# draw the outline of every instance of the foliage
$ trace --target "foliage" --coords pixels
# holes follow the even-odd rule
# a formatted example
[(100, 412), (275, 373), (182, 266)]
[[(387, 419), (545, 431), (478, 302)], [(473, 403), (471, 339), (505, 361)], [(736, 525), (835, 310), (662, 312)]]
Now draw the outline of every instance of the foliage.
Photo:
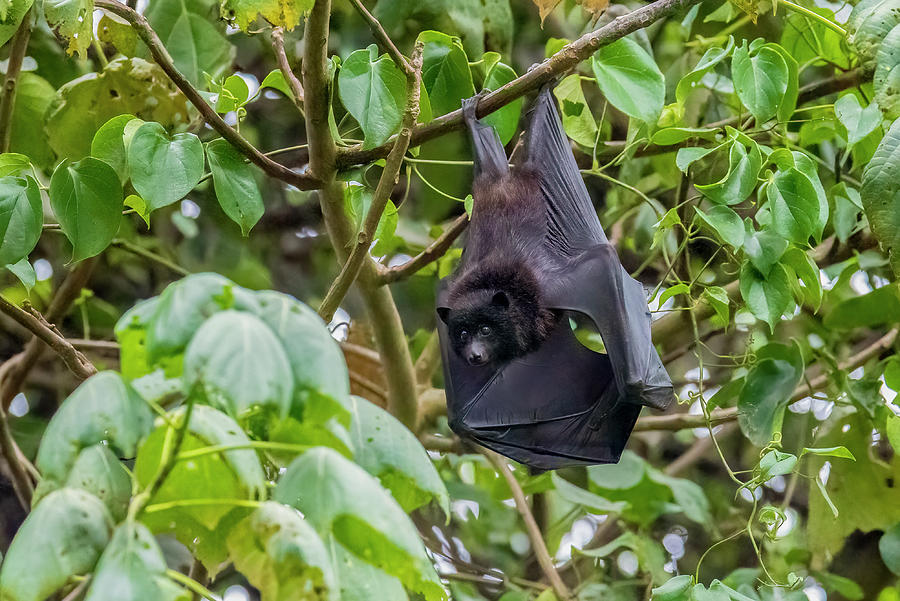
[[(379, 1), (366, 10), (360, 3), (300, 0), (152, 0), (140, 16), (122, 3), (98, 0), (0, 0), (0, 34), (6, 95), (0, 102), (0, 307), (5, 336), (0, 342), (0, 448), (4, 496), (0, 601), (201, 598), (243, 585), (264, 600), (532, 599), (787, 600), (900, 598), (899, 409), (900, 359), (895, 355), (900, 317), (900, 11), (896, 0), (861, 0), (845, 6), (739, 0), (612, 5), (600, 0)], [(619, 463), (540, 474), (498, 463), (454, 437), (445, 418), (433, 306), (436, 280), (452, 271), (462, 251), (454, 242), (471, 210), (470, 151), (459, 129), (461, 100), (482, 93), (480, 111), (511, 151), (517, 146), (527, 97), (551, 78), (564, 126), (605, 228), (625, 267), (649, 288), (654, 337), (681, 401), (669, 415), (643, 417)], [(326, 325), (314, 308), (327, 296), (338, 295), (337, 319)], [(337, 269), (356, 247), (366, 251), (358, 268)], [(597, 336), (578, 331), (596, 349)]]

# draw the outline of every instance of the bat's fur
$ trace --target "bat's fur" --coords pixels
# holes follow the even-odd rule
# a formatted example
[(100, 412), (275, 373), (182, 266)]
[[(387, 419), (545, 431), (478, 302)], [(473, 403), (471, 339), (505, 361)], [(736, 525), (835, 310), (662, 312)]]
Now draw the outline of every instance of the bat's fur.
[(452, 309), (439, 309), (440, 316), (447, 324), (454, 351), (472, 364), (502, 363), (534, 351), (549, 334), (558, 319), (543, 303), (538, 269), (546, 269), (557, 262), (543, 243), (548, 228), (546, 208), (540, 196), (539, 179), (534, 169), (523, 167), (500, 179), (483, 177), (477, 178), (473, 186), (473, 212), (465, 251), (459, 268), (452, 278), (447, 302)]

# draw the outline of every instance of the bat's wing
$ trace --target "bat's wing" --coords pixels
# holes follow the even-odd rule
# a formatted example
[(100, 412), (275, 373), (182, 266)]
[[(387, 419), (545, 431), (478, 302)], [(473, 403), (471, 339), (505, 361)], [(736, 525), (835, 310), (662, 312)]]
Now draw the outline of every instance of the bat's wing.
[(526, 163), (539, 174), (541, 191), (548, 210), (549, 228), (546, 243), (564, 256), (570, 257), (597, 244), (608, 242), (605, 235), (564, 131), (556, 102), (549, 86), (545, 86), (538, 95), (528, 114), (526, 146), (527, 150)]

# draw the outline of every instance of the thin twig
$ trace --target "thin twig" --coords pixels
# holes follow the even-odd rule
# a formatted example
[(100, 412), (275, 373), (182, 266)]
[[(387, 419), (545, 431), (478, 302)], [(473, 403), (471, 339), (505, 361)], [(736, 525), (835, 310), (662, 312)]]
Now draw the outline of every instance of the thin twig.
[(437, 238), (423, 251), (408, 261), (390, 268), (379, 267), (377, 283), (382, 285), (389, 284), (413, 275), (427, 265), (443, 256), (447, 252), (454, 242), (467, 227), (469, 222), (468, 215), (464, 213), (455, 219), (443, 233)]
[(440, 365), (441, 355), (438, 333), (435, 329), (430, 336), (414, 365), (415, 369), (417, 382), (421, 385), (429, 385), (433, 374), (438, 365)]
[(375, 234), (377, 228), (398, 177), (404, 156), (408, 148), (412, 129), (418, 117), (420, 92), (420, 76), (424, 44), (418, 42), (413, 52), (412, 63), (413, 69), (407, 75), (406, 98), (407, 102), (401, 125), (401, 131), (389, 155), (373, 195), (372, 200), (361, 229), (357, 235), (357, 240), (339, 275), (332, 284), (317, 313), (328, 323), (352, 284), (356, 280)]
[(112, 240), (111, 245), (112, 246), (131, 253), (135, 255), (157, 263), (182, 276), (187, 276), (191, 274), (189, 270), (160, 255), (124, 239), (117, 238)]
[(284, 45), (284, 33), (282, 27), (275, 27), (271, 33), (276, 59), (280, 69), (294, 97), (293, 100), (296, 106), (302, 110), (304, 95), (302, 85), (290, 66)]
[(374, 36), (388, 52), (397, 66), (401, 68), (408, 77), (413, 75), (415, 71), (414, 65), (404, 57), (390, 38), (380, 23), (365, 7), (360, 0), (351, 0), (354, 6), (369, 26)]
[(74, 375), (81, 380), (86, 379), (98, 372), (93, 364), (36, 311), (32, 307), (30, 311), (22, 309), (0, 296), (0, 311), (11, 317), (21, 325), (31, 331), (35, 336), (46, 344), (59, 356)]
[(270, 176), (295, 186), (303, 191), (321, 187), (321, 182), (308, 174), (298, 173), (281, 164), (274, 161), (261, 152), (225, 122), (222, 118), (203, 98), (188, 80), (175, 66), (172, 58), (156, 33), (144, 17), (124, 4), (111, 0), (96, 0), (94, 4), (96, 8), (104, 9), (126, 20), (146, 45), (154, 60), (195, 107), (207, 123), (242, 154)]
[(559, 575), (554, 565), (539, 527), (529, 506), (523, 490), (508, 466), (505, 459), (492, 451), (486, 449), (482, 451), (506, 481), (510, 488), (517, 508), (524, 521), (528, 535), (539, 564), (557, 596), (561, 601), (565, 601), (571, 598), (571, 593)]
[(32, 25), (32, 12), (30, 8), (25, 14), (11, 43), (4, 84), (2, 99), (0, 99), (0, 153), (8, 152), (10, 142), (12, 125), (11, 121), (17, 90), (18, 80), (30, 38)]

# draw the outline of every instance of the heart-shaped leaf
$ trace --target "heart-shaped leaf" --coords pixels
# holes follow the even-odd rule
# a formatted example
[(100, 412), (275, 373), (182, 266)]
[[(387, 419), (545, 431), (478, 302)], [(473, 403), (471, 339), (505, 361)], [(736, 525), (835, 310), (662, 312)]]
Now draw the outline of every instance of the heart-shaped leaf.
[(600, 48), (593, 56), (591, 63), (599, 87), (611, 104), (628, 115), (654, 125), (661, 114), (665, 98), (665, 79), (655, 61), (640, 44), (630, 37), (624, 37)]
[(379, 56), (376, 45), (371, 45), (368, 49), (355, 51), (343, 63), (338, 75), (338, 88), (342, 103), (359, 124), (364, 134), (364, 148), (370, 148), (381, 144), (399, 129), (406, 104), (406, 79), (402, 70), (386, 54)]
[(30, 254), (39, 240), (42, 230), (43, 211), (40, 190), (36, 182), (30, 177), (19, 177), (7, 176), (0, 178), (0, 265), (15, 264)]
[(160, 123), (148, 122), (140, 126), (134, 134), (128, 147), (127, 156), (128, 166), (134, 188), (147, 203), (148, 209), (152, 211), (166, 206), (184, 198), (199, 182), (204, 173), (204, 159), (203, 146), (198, 137), (191, 133), (182, 133), (169, 136)]
[(207, 144), (206, 151), (213, 179), (216, 196), (222, 209), (230, 219), (239, 225), (244, 236), (248, 235), (250, 230), (258, 221), (264, 212), (264, 202), (254, 175), (254, 169), (230, 143), (223, 139), (216, 139)]

